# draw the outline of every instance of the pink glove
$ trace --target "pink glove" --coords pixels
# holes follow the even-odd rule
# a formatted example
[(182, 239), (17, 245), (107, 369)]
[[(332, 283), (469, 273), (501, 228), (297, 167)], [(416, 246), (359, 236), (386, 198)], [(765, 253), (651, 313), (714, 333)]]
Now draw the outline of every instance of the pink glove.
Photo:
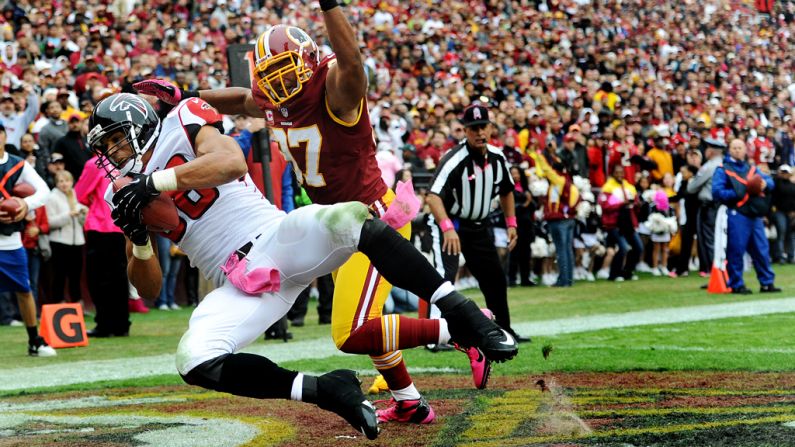
[(132, 85), (133, 87), (138, 93), (148, 95), (155, 96), (162, 101), (171, 105), (177, 105), (184, 97), (182, 90), (181, 90), (167, 81), (156, 79), (151, 79), (138, 82)]
[(404, 182), (400, 181), (395, 189), (396, 194), (395, 198), (381, 218), (386, 224), (395, 229), (400, 229), (415, 217), (420, 207), (420, 203), (415, 194), (411, 180)]

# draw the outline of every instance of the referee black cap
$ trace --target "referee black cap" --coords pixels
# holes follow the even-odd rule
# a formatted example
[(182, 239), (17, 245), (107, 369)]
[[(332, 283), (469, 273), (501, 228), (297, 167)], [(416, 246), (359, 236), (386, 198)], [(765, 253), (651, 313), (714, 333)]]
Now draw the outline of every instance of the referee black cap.
[(488, 108), (479, 104), (469, 106), (465, 109), (462, 120), (462, 124), (466, 127), (481, 125), (490, 123)]

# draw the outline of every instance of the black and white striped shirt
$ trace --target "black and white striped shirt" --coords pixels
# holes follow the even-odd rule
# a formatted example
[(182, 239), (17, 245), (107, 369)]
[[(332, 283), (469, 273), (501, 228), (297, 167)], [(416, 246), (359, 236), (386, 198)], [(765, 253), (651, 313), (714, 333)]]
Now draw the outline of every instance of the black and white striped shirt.
[(476, 150), (469, 147), (465, 141), (452, 148), (442, 159), (431, 182), (430, 192), (439, 196), (443, 201), (447, 214), (452, 218), (457, 218), (475, 221), (483, 220), (488, 216), (492, 199), (496, 196), (512, 193), (514, 187), (506, 159), (501, 150), (488, 144), (485, 158)]

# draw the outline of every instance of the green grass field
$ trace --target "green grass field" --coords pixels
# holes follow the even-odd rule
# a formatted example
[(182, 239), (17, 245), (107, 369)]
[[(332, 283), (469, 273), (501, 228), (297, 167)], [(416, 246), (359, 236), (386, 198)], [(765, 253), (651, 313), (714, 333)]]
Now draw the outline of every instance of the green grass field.
[[(795, 429), (782, 425), (795, 420), (795, 411), (764, 412), (762, 422), (737, 426), (711, 416), (706, 420), (693, 410), (681, 437), (658, 437), (657, 428), (674, 423), (670, 416), (646, 415), (642, 422), (634, 412), (632, 418), (592, 416), (602, 410), (576, 400), (602, 386), (610, 390), (612, 373), (627, 374), (636, 379), (652, 373), (670, 375), (670, 381), (714, 377), (714, 385), (708, 380), (700, 389), (721, 389), (723, 374), (738, 374), (750, 381), (749, 389), (763, 390), (769, 378), (795, 373), (795, 312), (761, 312), (758, 316), (705, 317), (698, 321), (638, 325), (631, 320), (595, 330), (573, 328), (565, 333), (533, 335), (533, 343), (522, 345), (518, 358), (495, 366), (488, 391), (478, 394), (469, 388), (468, 364), (459, 352), (432, 353), (420, 348), (403, 352), (420, 389), (428, 393), (441, 417), (433, 427), (389, 428), (382, 436), (391, 445), (549, 445), (564, 441), (574, 445), (616, 445), (638, 441), (647, 445), (768, 445), (778, 445), (779, 438), (789, 432), (795, 440)], [(153, 310), (147, 315), (134, 315), (130, 338), (93, 339), (88, 347), (60, 350), (57, 358), (37, 359), (26, 357), (24, 329), (0, 326), (0, 371), (13, 382), (0, 391), (0, 445), (82, 445), (73, 435), (39, 435), (36, 423), (3, 422), (8, 414), (50, 414), (3, 409), (25, 401), (33, 390), (35, 400), (114, 395), (119, 398), (151, 393), (165, 397), (190, 393), (203, 396), (201, 390), (185, 386), (175, 372), (157, 371), (147, 377), (110, 378), (94, 367), (98, 361), (169, 359), (189, 321), (190, 309), (166, 312)], [(591, 319), (600, 316), (618, 321), (628, 312), (672, 314), (694, 306), (731, 304), (775, 299), (783, 302), (795, 296), (795, 266), (776, 266), (777, 284), (785, 290), (781, 295), (708, 295), (698, 288), (705, 280), (695, 277), (677, 279), (644, 277), (639, 281), (619, 283), (579, 283), (572, 289), (518, 288), (508, 291), (513, 324), (531, 330), (553, 320)], [(526, 409), (519, 412), (523, 421), (508, 432), (480, 437), (467, 435), (466, 428), (478, 427), (498, 402), (515, 392)], [(307, 406), (286, 402), (289, 409), (301, 408), (298, 421), (271, 415), (291, 429), (276, 437), (261, 437), (231, 445), (326, 445), (325, 431), (305, 439), (303, 432), (294, 428), (307, 418), (318, 417)], [(357, 369), (364, 375), (374, 373), (368, 356), (337, 355), (303, 359), (299, 356), (280, 364), (295, 370), (321, 372), (339, 368)], [(253, 349), (263, 353), (330, 339), (328, 326), (317, 326), (311, 303), (306, 327), (291, 329), (295, 338), (289, 343), (259, 341)], [(81, 378), (78, 383), (50, 386), (35, 373), (58, 364), (52, 371), (68, 371)], [(546, 417), (570, 413), (590, 429), (583, 431), (561, 422), (550, 427)], [(535, 383), (537, 379), (562, 380), (553, 400), (546, 399)], [(237, 408), (224, 419), (259, 420), (255, 410)], [(781, 391), (779, 404), (795, 402), (795, 379)], [(140, 445), (132, 437), (118, 439), (106, 445)], [(67, 423), (85, 428), (102, 424), (91, 419)], [(752, 274), (746, 278), (753, 291), (759, 288)], [(633, 379), (630, 386), (645, 390), (643, 381)], [(546, 360), (542, 355), (544, 345), (553, 349)], [(151, 414), (153, 408), (143, 405), (139, 414)], [(475, 289), (466, 293), (482, 303)], [(68, 422), (49, 420), (38, 424), (64, 424)], [(590, 383), (593, 373), (605, 379)], [(226, 407), (212, 410), (223, 415)], [(629, 428), (648, 427), (636, 433)], [(611, 430), (601, 431), (602, 424), (607, 424)], [(713, 430), (706, 438), (703, 430)], [(63, 410), (72, 416), (76, 410)]]

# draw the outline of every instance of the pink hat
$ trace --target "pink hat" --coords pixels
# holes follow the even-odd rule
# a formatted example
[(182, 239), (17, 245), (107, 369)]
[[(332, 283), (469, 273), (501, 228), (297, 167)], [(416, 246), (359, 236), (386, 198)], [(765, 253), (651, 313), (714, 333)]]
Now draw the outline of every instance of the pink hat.
[(669, 202), (668, 197), (664, 190), (660, 189), (655, 193), (654, 200), (655, 206), (658, 210), (663, 211), (667, 211), (669, 208)]

